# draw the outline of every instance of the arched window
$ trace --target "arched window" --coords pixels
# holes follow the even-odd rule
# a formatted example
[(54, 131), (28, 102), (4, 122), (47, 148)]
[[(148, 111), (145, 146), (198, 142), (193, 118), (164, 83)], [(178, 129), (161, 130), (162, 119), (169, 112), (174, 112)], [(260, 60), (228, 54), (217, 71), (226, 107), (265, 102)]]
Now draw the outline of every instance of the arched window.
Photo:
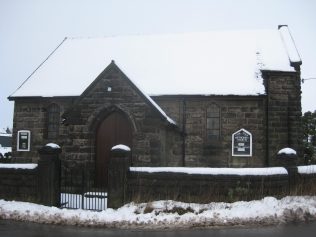
[(47, 114), (47, 139), (55, 139), (57, 138), (59, 134), (60, 116), (60, 109), (58, 105), (56, 104), (52, 104), (48, 107)]
[(211, 105), (207, 107), (206, 120), (206, 132), (207, 140), (218, 140), (220, 137), (220, 108), (219, 106), (215, 104), (211, 104)]

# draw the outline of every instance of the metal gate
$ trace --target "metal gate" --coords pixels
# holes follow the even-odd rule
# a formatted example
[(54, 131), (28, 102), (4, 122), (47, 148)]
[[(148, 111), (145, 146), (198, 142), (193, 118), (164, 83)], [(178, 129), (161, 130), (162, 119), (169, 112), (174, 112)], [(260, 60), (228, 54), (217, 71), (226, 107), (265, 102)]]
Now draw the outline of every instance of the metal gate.
[(60, 198), (61, 208), (78, 209), (94, 210), (99, 211), (107, 209), (107, 182), (102, 183), (98, 182), (96, 183), (95, 173), (94, 170), (88, 169), (83, 167), (73, 168), (67, 168), (62, 166), (61, 173), (61, 181), (60, 179), (61, 186), (61, 193)]

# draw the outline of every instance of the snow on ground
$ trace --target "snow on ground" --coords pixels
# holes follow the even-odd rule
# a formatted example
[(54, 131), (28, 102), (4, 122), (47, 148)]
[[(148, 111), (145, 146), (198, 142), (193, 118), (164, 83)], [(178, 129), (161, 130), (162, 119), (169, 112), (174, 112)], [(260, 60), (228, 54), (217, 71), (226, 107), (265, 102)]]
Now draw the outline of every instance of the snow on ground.
[(0, 200), (0, 219), (7, 219), (25, 221), (30, 221), (39, 223), (60, 224), (88, 226), (127, 228), (184, 228), (241, 225), (263, 225), (282, 224), (297, 221), (307, 221), (316, 219), (316, 196), (294, 197), (289, 196), (279, 200), (272, 197), (267, 197), (260, 200), (245, 202), (200, 204), (176, 202), (171, 200), (137, 204), (131, 203), (127, 204), (116, 210), (109, 208), (100, 212), (95, 212), (83, 210), (73, 210), (61, 209), (54, 207), (49, 207), (31, 203)]

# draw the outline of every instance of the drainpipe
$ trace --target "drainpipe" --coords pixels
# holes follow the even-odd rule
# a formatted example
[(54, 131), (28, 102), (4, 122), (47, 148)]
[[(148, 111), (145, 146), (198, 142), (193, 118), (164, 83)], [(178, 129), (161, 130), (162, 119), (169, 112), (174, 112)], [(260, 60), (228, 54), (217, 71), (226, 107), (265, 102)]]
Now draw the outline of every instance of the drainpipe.
[(269, 158), (270, 153), (269, 150), (269, 105), (270, 101), (269, 96), (269, 88), (270, 84), (269, 81), (269, 77), (268, 79), (266, 75), (264, 76), (264, 80), (266, 80), (266, 92), (267, 96), (266, 105), (266, 160), (265, 162), (267, 167), (271, 166), (270, 165)]
[(184, 168), (185, 164), (185, 155), (186, 151), (185, 146), (186, 128), (186, 102), (185, 98), (182, 98), (182, 165)]

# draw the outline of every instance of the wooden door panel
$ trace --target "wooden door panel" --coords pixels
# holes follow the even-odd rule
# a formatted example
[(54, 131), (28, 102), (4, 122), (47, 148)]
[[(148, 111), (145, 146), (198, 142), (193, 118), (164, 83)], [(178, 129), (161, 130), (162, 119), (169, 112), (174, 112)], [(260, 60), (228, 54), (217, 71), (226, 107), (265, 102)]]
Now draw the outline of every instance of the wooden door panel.
[(110, 151), (112, 147), (118, 144), (123, 144), (131, 147), (132, 143), (132, 130), (129, 122), (127, 118), (121, 113), (117, 112), (113, 112), (101, 122), (98, 128), (96, 135), (96, 180), (98, 185), (107, 186), (108, 178), (108, 167), (110, 155)]

